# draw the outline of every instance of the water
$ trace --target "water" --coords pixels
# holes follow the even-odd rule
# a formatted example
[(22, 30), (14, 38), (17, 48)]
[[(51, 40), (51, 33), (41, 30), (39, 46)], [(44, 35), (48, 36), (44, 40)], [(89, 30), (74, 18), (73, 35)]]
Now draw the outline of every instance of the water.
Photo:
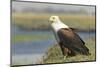
[[(32, 64), (36, 64), (37, 61), (39, 61), (48, 49), (48, 48), (56, 43), (56, 40), (54, 39), (52, 31), (36, 31), (38, 30), (30, 31), (21, 30), (17, 27), (13, 27), (12, 25), (11, 31), (12, 37), (18, 35), (23, 35), (21, 34), (28, 35), (42, 35), (40, 36), (44, 35), (48, 35), (49, 37), (48, 38), (50, 39), (42, 39), (38, 41), (31, 41), (33, 40), (29, 41), (24, 41), (13, 43), (12, 42), (11, 47), (12, 61), (12, 65), (21, 65)], [(95, 35), (95, 34), (93, 31), (92, 33), (86, 32), (78, 32), (78, 33), (80, 36), (84, 41), (90, 37), (96, 36)]]

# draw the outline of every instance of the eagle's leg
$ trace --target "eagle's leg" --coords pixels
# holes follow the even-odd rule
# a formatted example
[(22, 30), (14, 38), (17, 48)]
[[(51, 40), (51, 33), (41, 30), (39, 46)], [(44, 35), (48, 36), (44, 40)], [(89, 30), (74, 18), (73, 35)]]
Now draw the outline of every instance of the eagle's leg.
[(69, 49), (65, 47), (63, 48), (64, 50), (64, 59), (65, 61), (68, 56)]
[(64, 51), (64, 46), (60, 44), (61, 51), (63, 55), (64, 61), (66, 59), (66, 55)]
[(61, 49), (62, 54), (64, 55), (64, 47), (60, 41), (59, 44), (59, 45)]
[(59, 45), (61, 49), (63, 56), (64, 60), (66, 60), (66, 58), (68, 55), (68, 48), (64, 47), (62, 43), (60, 41)]

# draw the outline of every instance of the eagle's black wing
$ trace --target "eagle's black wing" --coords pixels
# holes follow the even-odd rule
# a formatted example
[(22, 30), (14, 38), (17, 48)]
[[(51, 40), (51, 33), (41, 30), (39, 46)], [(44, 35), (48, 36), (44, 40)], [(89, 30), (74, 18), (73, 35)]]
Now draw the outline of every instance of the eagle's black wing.
[(68, 48), (74, 52), (76, 53), (80, 53), (85, 55), (89, 54), (89, 49), (85, 46), (85, 42), (79, 37), (79, 35), (74, 32), (70, 29), (68, 29), (64, 28), (63, 30), (63, 28), (61, 29), (57, 32), (58, 34), (58, 36), (60, 40), (60, 42), (62, 42), (64, 46)]

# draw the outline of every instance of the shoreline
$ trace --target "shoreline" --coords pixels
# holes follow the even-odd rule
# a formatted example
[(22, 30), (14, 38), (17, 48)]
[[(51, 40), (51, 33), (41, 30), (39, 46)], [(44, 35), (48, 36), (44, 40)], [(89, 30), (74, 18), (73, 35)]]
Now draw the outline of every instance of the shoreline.
[[(41, 31), (51, 31), (51, 29), (49, 28), (31, 28), (19, 27), (20, 30), (27, 31), (36, 31), (34, 30)], [(95, 29), (90, 29), (92, 28), (88, 29), (81, 29), (69, 27), (74, 31), (79, 32), (95, 32), (97, 30)]]

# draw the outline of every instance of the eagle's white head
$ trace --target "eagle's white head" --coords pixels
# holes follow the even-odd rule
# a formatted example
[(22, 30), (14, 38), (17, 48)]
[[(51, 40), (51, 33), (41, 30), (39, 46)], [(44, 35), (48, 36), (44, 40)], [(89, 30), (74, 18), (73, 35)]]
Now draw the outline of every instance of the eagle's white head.
[(59, 38), (57, 34), (58, 31), (63, 28), (70, 28), (62, 22), (60, 20), (58, 16), (51, 16), (49, 20), (50, 24), (51, 22), (51, 29), (52, 27), (53, 31), (56, 35), (54, 36), (56, 36), (56, 40), (59, 42)]
[(62, 28), (70, 28), (62, 22), (60, 20), (58, 16), (51, 16), (49, 20), (50, 23), (51, 21), (51, 27), (55, 30), (53, 31), (57, 31), (56, 32)]
[(58, 16), (51, 16), (49, 20), (49, 22), (53, 23), (56, 22), (60, 22), (60, 20)]

